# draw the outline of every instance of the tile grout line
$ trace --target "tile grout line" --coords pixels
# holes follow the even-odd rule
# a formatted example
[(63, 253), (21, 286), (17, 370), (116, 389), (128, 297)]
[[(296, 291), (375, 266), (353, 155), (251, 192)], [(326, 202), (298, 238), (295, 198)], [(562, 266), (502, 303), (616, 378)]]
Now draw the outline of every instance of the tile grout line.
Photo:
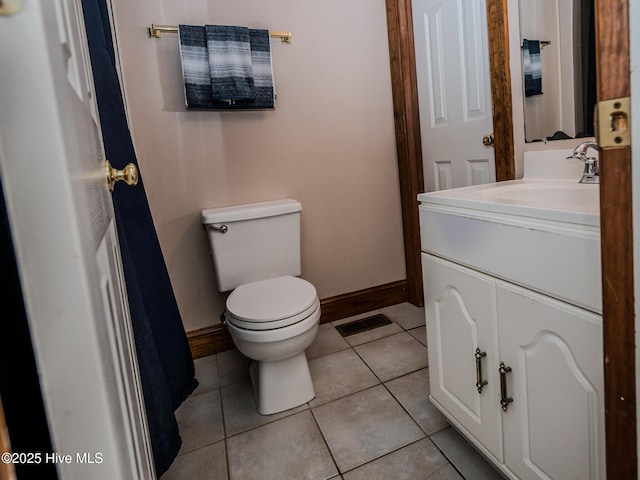
[[(405, 448), (430, 436), (416, 421), (413, 417), (393, 394), (378, 375), (374, 372), (364, 359), (360, 356), (355, 347), (393, 336), (405, 332), (410, 334), (414, 339), (419, 340), (408, 332), (421, 327), (406, 328), (391, 319), (393, 323), (399, 327), (400, 331), (364, 342), (357, 345), (351, 345), (345, 338), (346, 347), (340, 350), (315, 358), (321, 358), (336, 353), (351, 349), (373, 375), (379, 383), (361, 390), (334, 399), (313, 407), (307, 402), (307, 408), (310, 412), (319, 431), (326, 447), (332, 459), (334, 465), (339, 475), (348, 472), (384, 457), (401, 449)], [(360, 393), (378, 386), (382, 384), (392, 398), (402, 409), (425, 436), (412, 442), (351, 469), (343, 472), (339, 468), (333, 453), (317, 420), (314, 409), (338, 400)], [(225, 412), (222, 392), (223, 386), (220, 379), (219, 355), (215, 354), (216, 374), (218, 378), (217, 387), (220, 399), (220, 406), (225, 452), (225, 462), (227, 478), (231, 479), (228, 444), (228, 439), (241, 434), (281, 420), (303, 412), (304, 409), (267, 422), (236, 433), (232, 435), (227, 435), (227, 427), (224, 412)], [(388, 381), (403, 377), (427, 367), (423, 367), (390, 379)], [(213, 442), (209, 444), (204, 445), (183, 454), (190, 453), (218, 442)], [(224, 386), (234, 385), (246, 381), (246, 378), (229, 384)], [(331, 323), (333, 330), (337, 327)]]
[[(406, 376), (414, 373), (420, 370), (430, 368), (428, 366), (411, 371), (397, 377), (392, 378), (384, 382), (372, 369), (367, 363), (365, 359), (361, 356), (355, 348), (357, 346), (364, 345), (379, 340), (397, 335), (404, 332), (409, 333), (410, 329), (406, 329), (395, 322), (394, 323), (402, 328), (402, 332), (398, 332), (362, 343), (354, 346), (350, 344), (351, 348), (358, 357), (378, 380), (379, 384), (365, 389), (358, 392), (354, 392), (350, 394), (339, 398), (344, 398), (373, 388), (379, 385), (383, 385), (384, 387), (394, 400), (424, 434), (425, 436), (409, 444), (405, 445), (363, 464), (341, 473), (345, 473), (373, 462), (411, 445), (427, 438), (442, 455), (446, 459), (447, 463), (431, 475), (431, 477), (447, 465), (451, 465), (452, 467), (463, 479), (468, 480), (456, 466), (445, 453), (430, 437), (448, 428), (452, 428), (450, 425), (442, 428), (430, 434), (423, 429), (416, 421), (413, 416), (396, 397), (386, 384), (386, 383)], [(428, 347), (420, 342), (420, 344), (424, 346), (425, 350)], [(331, 401), (339, 400), (337, 398)], [(325, 404), (331, 403), (330, 401)], [(414, 328), (420, 328), (419, 326)]]
[(220, 367), (218, 362), (219, 358), (216, 353), (216, 374), (218, 378), (218, 384), (220, 399), (221, 421), (222, 419), (223, 434), (224, 438), (223, 438), (225, 454), (225, 467), (228, 480), (231, 480), (231, 476), (229, 456), (229, 451), (227, 439), (227, 428), (225, 416), (224, 411), (224, 404), (222, 391), (222, 387), (220, 379)]
[[(343, 472), (341, 470), (338, 464), (333, 452), (330, 447), (323, 431), (318, 422), (314, 412), (312, 408), (308, 408), (311, 414), (316, 426), (329, 453), (332, 460), (337, 471), (339, 476), (342, 477)], [(334, 476), (329, 478), (336, 478)]]
[[(433, 443), (430, 439), (428, 434), (424, 430), (415, 420), (388, 388), (382, 380), (371, 368), (358, 352), (353, 345), (349, 344), (349, 348), (328, 354), (326, 356), (341, 352), (350, 349), (363, 363), (366, 367), (378, 381), (380, 383), (332, 400), (314, 407), (310, 407), (311, 412), (329, 452), (341, 476), (342, 475), (387, 456), (422, 440), (428, 439)], [(315, 415), (314, 409), (331, 403), (372, 389), (382, 385), (392, 398), (408, 416), (409, 418), (424, 435), (424, 436), (416, 440), (384, 454), (343, 472), (339, 467), (332, 451), (319, 424)], [(400, 332), (398, 332), (356, 345), (357, 346), (401, 334), (408, 331), (404, 329)], [(390, 381), (411, 374), (422, 369), (421, 368), (387, 380)], [(443, 458), (448, 459), (443, 453)], [(334, 329), (336, 325), (332, 325)]]

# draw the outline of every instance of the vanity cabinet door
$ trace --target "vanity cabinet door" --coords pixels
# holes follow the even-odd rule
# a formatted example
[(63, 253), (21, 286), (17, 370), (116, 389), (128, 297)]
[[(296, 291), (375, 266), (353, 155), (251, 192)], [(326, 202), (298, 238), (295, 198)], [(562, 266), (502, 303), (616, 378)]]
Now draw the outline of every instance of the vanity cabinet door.
[[(427, 254), (422, 255), (431, 393), (431, 399), (453, 423), (462, 428), (474, 439), (477, 446), (500, 461), (502, 460), (499, 408), (496, 403), (497, 394), (496, 375), (493, 367), (496, 363), (495, 307), (494, 280), (487, 276)], [(482, 379), (477, 378), (477, 364), (481, 369)], [(475, 350), (479, 348), (479, 358), (476, 359)], [(476, 385), (479, 379), (482, 384), (480, 388)]]
[(604, 413), (602, 347), (602, 321), (601, 316), (512, 285), (497, 281), (498, 324), (500, 351), (500, 359), (511, 371), (506, 374), (506, 396), (513, 399), (502, 416), (504, 435), (504, 461), (506, 466), (522, 480), (533, 479), (593, 480), (605, 478), (604, 442)]

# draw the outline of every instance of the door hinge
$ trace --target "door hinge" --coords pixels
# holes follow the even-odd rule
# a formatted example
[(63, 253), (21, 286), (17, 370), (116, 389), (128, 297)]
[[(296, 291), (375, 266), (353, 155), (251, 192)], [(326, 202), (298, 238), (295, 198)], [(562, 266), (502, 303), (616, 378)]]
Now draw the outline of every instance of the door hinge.
[(594, 114), (596, 141), (601, 148), (607, 148), (631, 146), (631, 120), (630, 97), (626, 97), (616, 99), (601, 101), (596, 104)]

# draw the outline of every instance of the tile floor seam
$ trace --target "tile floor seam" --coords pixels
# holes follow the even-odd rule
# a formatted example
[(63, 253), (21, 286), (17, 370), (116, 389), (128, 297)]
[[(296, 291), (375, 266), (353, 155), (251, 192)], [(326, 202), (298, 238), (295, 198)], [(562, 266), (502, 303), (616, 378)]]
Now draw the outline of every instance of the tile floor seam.
[[(322, 407), (325, 407), (337, 401), (345, 399), (358, 394), (362, 394), (362, 393), (380, 386), (382, 385), (382, 382), (378, 383), (378, 384), (370, 386), (358, 391), (350, 393), (341, 397), (334, 399), (330, 401), (313, 407), (308, 407), (312, 411), (318, 409)], [(395, 396), (394, 399), (395, 401)]]
[[(382, 384), (397, 379), (416, 372), (424, 368), (428, 368), (428, 363), (426, 367), (419, 367), (414, 370), (409, 371), (402, 374), (396, 377), (390, 378), (386, 380), (382, 380), (369, 365), (366, 361), (364, 357), (362, 357), (359, 353), (355, 348), (356, 347), (351, 347), (353, 351), (354, 351), (367, 367), (379, 381)], [(366, 343), (371, 343), (375, 341), (381, 340), (386, 338), (390, 338), (394, 336), (406, 332), (400, 332), (393, 334), (386, 337), (382, 337), (371, 342)], [(365, 345), (365, 343), (357, 345), (358, 346)]]
[(218, 386), (220, 401), (221, 418), (222, 424), (223, 433), (225, 442), (225, 450), (226, 452), (226, 447), (227, 429), (224, 411), (224, 404), (222, 392), (222, 386), (220, 380), (220, 368), (218, 362), (219, 358), (216, 353), (216, 371), (218, 378), (218, 383), (217, 381)]
[(425, 435), (426, 438), (430, 438), (430, 434), (419, 424), (413, 416), (387, 386), (384, 382), (382, 384), (387, 391), (395, 401), (399, 404), (402, 409), (416, 425)]
[[(334, 454), (330, 447), (323, 431), (319, 424), (316, 416), (313, 409), (309, 408), (310, 412), (325, 445), (330, 455), (336, 469), (338, 471), (339, 477), (342, 477), (342, 471), (341, 471)], [(335, 476), (331, 478), (336, 478)]]
[[(447, 463), (435, 471), (424, 480), (428, 480), (435, 477), (436, 474), (445, 468), (449, 466), (455, 470), (460, 476), (462, 479), (467, 480), (473, 480), (471, 479), (466, 479), (460, 472), (452, 462), (443, 454), (444, 457), (447, 461)], [(440, 451), (439, 448), (438, 451)]]
[[(418, 329), (423, 328), (423, 325), (417, 325), (417, 320), (401, 310), (399, 317), (410, 329), (395, 321), (392, 315), (380, 309), (360, 316), (371, 315), (381, 313), (388, 317), (395, 325), (393, 332), (386, 332), (380, 337), (371, 339), (361, 343), (351, 344), (342, 337), (346, 344), (340, 344), (334, 339), (328, 340), (331, 336), (327, 338), (328, 343), (315, 351), (319, 352), (328, 351), (314, 360), (351, 349), (357, 359), (365, 365), (367, 369), (378, 383), (348, 394), (334, 398), (322, 404), (311, 406), (310, 402), (303, 403), (304, 409), (292, 412), (246, 429), (229, 435), (228, 431), (231, 419), (225, 416), (225, 404), (227, 408), (227, 416), (231, 416), (235, 410), (229, 408), (235, 397), (227, 397), (225, 403), (222, 393), (223, 389), (249, 381), (246, 377), (242, 378), (238, 376), (238, 366), (244, 365), (244, 359), (233, 355), (221, 357), (215, 353), (215, 360), (211, 363), (215, 365), (216, 370), (215, 374), (218, 380), (217, 385), (221, 417), (220, 421), (222, 428), (223, 439), (207, 443), (186, 452), (181, 452), (180, 456), (202, 450), (223, 440), (224, 452), (224, 470), (228, 480), (240, 480), (235, 478), (231, 479), (232, 464), (229, 452), (229, 441), (235, 437), (288, 418), (299, 413), (309, 410), (318, 431), (331, 460), (334, 469), (338, 472), (338, 476), (328, 477), (332, 480), (335, 480), (350, 472), (390, 456), (404, 449), (412, 446), (424, 440), (428, 440), (442, 456), (446, 463), (429, 475), (430, 479), (446, 468), (450, 468), (450, 471), (444, 472), (447, 478), (455, 473), (465, 480), (478, 480), (466, 477), (458, 466), (452, 462), (445, 452), (432, 438), (438, 434), (452, 428), (447, 420), (446, 424), (441, 426), (436, 425), (437, 430), (427, 433), (428, 426), (422, 427), (418, 421), (422, 418), (417, 410), (415, 419), (409, 409), (415, 410), (412, 403), (403, 404), (400, 399), (405, 397), (404, 393), (394, 386), (400, 396), (396, 397), (388, 384), (394, 381), (408, 376), (425, 369), (427, 374), (430, 370), (428, 365), (415, 368), (413, 362), (409, 362), (411, 370), (383, 381), (357, 350), (374, 342), (389, 339), (402, 333), (406, 333), (419, 343), (426, 351), (427, 347), (418, 336)], [(319, 409), (331, 404), (368, 391), (374, 389), (382, 384), (386, 393), (393, 402), (400, 407), (399, 411), (410, 419), (409, 423), (419, 427), (415, 434), (419, 432), (423, 435), (404, 446), (398, 446), (392, 450), (369, 460), (360, 465), (351, 467), (343, 472), (338, 465), (336, 455), (339, 451), (334, 454), (324, 431), (320, 427), (320, 423), (317, 416)], [(389, 360), (395, 358), (392, 353), (388, 355), (381, 350), (378, 355), (378, 360), (373, 362), (373, 366), (378, 366), (378, 361), (383, 365), (392, 365), (396, 363)], [(466, 459), (458, 458), (458, 463), (464, 471), (467, 464)], [(333, 330), (335, 334), (339, 335), (333, 322), (327, 322), (332, 326), (326, 328), (327, 332)], [(375, 360), (376, 348), (369, 347), (369, 356)], [(225, 378), (233, 380), (223, 386), (221, 380), (224, 373)], [(227, 365), (225, 372), (221, 372), (220, 365)], [(391, 368), (389, 374), (395, 375), (396, 369)], [(222, 465), (220, 465), (220, 477), (223, 472)], [(390, 345), (381, 344), (382, 348)], [(336, 346), (337, 350), (329, 351)], [(385, 375), (383, 369), (380, 374)], [(392, 347), (394, 342), (389, 342)], [(202, 375), (207, 375), (203, 370)]]
[(227, 480), (231, 480), (231, 476), (229, 456), (227, 429), (224, 411), (224, 404), (222, 392), (223, 387), (221, 383), (220, 373), (219, 356), (215, 353), (216, 359), (216, 373), (218, 377), (218, 388), (220, 392), (220, 399), (221, 417), (224, 437), (222, 441), (224, 442), (225, 458), (225, 466), (226, 476)]
[[(339, 470), (341, 475), (348, 473), (384, 458), (389, 456), (395, 453), (411, 446), (428, 438), (435, 447), (435, 442), (430, 440), (428, 436), (425, 436), (402, 446), (400, 446), (391, 451), (372, 459), (360, 465), (356, 466), (344, 471), (344, 472)], [(447, 464), (451, 463), (447, 457), (443, 455), (447, 462), (442, 468)]]
[[(371, 372), (378, 380), (380, 384), (384, 384), (384, 383), (380, 378), (373, 370), (366, 361), (359, 353), (354, 347), (351, 347), (354, 352)], [(381, 338), (385, 338), (387, 337), (383, 337)], [(372, 342), (367, 342), (370, 343)]]
[[(420, 426), (416, 420), (404, 407), (388, 388), (385, 385), (385, 390), (389, 396), (389, 397), (401, 410), (422, 435), (418, 438), (405, 445), (398, 446), (392, 450), (369, 460), (364, 463), (347, 469), (343, 471), (338, 467), (338, 469), (341, 474), (345, 474), (393, 453), (408, 447), (413, 444), (421, 441), (427, 439), (432, 443), (435, 443), (429, 438), (429, 434), (422, 428)], [(314, 411), (338, 401), (342, 401), (350, 397), (363, 394), (368, 390), (372, 390), (384, 385), (383, 382), (381, 382), (356, 392), (353, 392), (349, 394), (321, 405), (319, 405), (311, 409), (315, 419), (316, 417), (316, 412)], [(324, 439), (324, 434), (318, 423), (321, 432)], [(334, 455), (330, 447), (329, 450), (333, 456)], [(328, 446), (328, 441), (325, 437), (325, 443), (326, 441)], [(448, 461), (449, 460), (444, 457)]]
[[(225, 440), (255, 430), (259, 428), (276, 422), (282, 420), (311, 409), (307, 401), (307, 409), (297, 410), (300, 406), (298, 407), (292, 408), (283, 412), (279, 412), (272, 415), (276, 415), (284, 413), (286, 415), (276, 417), (263, 423), (260, 423), (234, 433), (227, 436), (225, 433)], [(260, 415), (266, 417), (270, 415)], [(285, 413), (290, 411), (292, 413)]]
[[(452, 428), (447, 419), (446, 425), (430, 433), (426, 431), (426, 429), (420, 425), (411, 413), (393, 393), (386, 384), (388, 382), (382, 383), (382, 384), (396, 401), (403, 409), (425, 434), (427, 438), (431, 439), (432, 436), (440, 432), (449, 428)], [(401, 376), (388, 381), (389, 382), (398, 378), (401, 378), (415, 372), (420, 370), (417, 370)]]
[[(475, 480), (473, 479), (467, 478), (458, 467), (458, 466), (451, 461), (446, 455), (445, 457), (454, 470), (459, 474), (462, 479), (467, 480)], [(443, 453), (444, 456), (444, 452), (440, 452)]]
[[(432, 442), (435, 446), (447, 460), (448, 462), (460, 476), (462, 478), (465, 480), (476, 480), (466, 476), (459, 467), (445, 451), (445, 449), (441, 448), (436, 442), (432, 440)], [(469, 446), (484, 458), (484, 455), (480, 452), (468, 441)], [(459, 432), (451, 423), (450, 426), (446, 428), (452, 428), (454, 431)], [(497, 469), (494, 470), (501, 475), (501, 472)], [(431, 435), (434, 435), (439, 432), (435, 432)], [(444, 428), (439, 431), (447, 430)], [(490, 461), (485, 459), (488, 463)]]

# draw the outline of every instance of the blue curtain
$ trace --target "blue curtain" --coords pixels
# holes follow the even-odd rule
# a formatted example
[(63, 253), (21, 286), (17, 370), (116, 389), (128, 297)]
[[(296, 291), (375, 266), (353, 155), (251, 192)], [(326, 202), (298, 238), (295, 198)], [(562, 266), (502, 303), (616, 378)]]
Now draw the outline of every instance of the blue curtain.
[[(113, 194), (113, 200), (128, 296), (156, 471), (158, 477), (167, 470), (182, 446), (174, 411), (198, 385), (194, 372), (194, 365), (149, 208), (141, 171), (138, 185), (133, 188), (117, 184)], [(121, 169), (127, 164), (137, 162), (126, 120), (117, 73), (108, 13), (105, 0), (82, 0), (84, 16), (106, 156), (114, 167)]]

